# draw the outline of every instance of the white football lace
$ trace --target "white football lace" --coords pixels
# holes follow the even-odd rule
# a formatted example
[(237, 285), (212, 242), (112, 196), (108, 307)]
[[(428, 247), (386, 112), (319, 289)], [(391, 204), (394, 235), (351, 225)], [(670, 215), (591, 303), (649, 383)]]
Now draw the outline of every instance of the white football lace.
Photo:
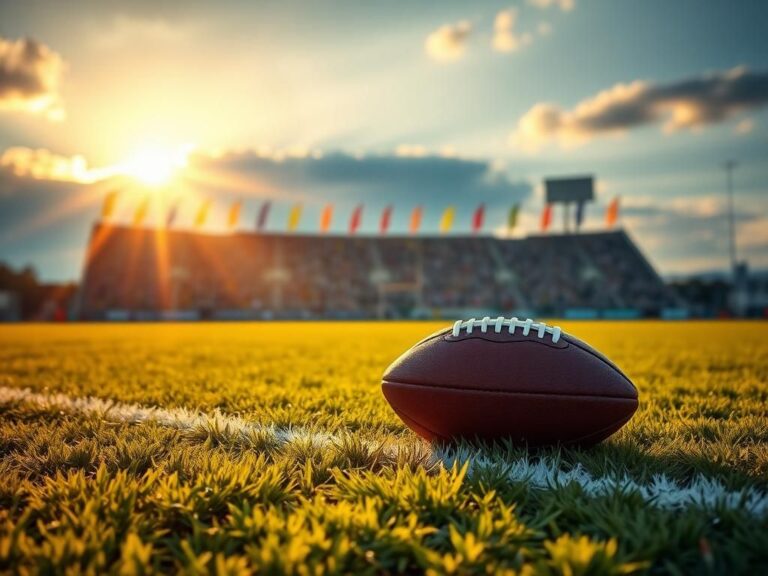
[(522, 328), (524, 336), (528, 336), (531, 330), (536, 331), (539, 338), (543, 338), (545, 333), (552, 334), (552, 343), (557, 343), (560, 338), (562, 330), (557, 326), (549, 326), (543, 322), (535, 322), (531, 319), (521, 320), (515, 317), (507, 319), (502, 316), (492, 319), (487, 316), (480, 320), (473, 318), (464, 321), (459, 320), (454, 323), (452, 333), (453, 337), (458, 337), (462, 329), (466, 329), (467, 334), (471, 334), (474, 328), (479, 327), (482, 333), (486, 333), (489, 326), (494, 326), (495, 333), (500, 333), (503, 327), (507, 327), (510, 334), (515, 334), (516, 328)]

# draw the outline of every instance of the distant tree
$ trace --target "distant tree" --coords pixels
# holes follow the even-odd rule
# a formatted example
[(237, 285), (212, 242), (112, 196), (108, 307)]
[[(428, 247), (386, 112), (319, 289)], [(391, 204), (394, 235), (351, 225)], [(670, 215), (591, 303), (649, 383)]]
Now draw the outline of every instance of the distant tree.
[(36, 270), (31, 266), (27, 266), (17, 271), (7, 264), (0, 262), (0, 291), (6, 291), (14, 293), (18, 297), (22, 319), (27, 320), (39, 318), (47, 304), (50, 309), (50, 316), (61, 318), (61, 310), (66, 311), (68, 303), (76, 291), (76, 285), (71, 283), (60, 285), (43, 284), (39, 281)]

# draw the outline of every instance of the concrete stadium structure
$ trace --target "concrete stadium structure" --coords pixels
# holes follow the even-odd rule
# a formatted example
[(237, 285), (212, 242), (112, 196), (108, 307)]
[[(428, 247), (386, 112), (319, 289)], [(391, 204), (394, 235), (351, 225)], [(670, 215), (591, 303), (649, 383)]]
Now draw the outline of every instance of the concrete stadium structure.
[(348, 236), (257, 233), (207, 234), (189, 231), (139, 228), (99, 223), (94, 226), (88, 247), (79, 302), (79, 318), (92, 320), (331, 318), (391, 318), (462, 317), (490, 314), (547, 315), (574, 317), (639, 317), (663, 315), (680, 304), (624, 231), (536, 236), (516, 240), (486, 236)]

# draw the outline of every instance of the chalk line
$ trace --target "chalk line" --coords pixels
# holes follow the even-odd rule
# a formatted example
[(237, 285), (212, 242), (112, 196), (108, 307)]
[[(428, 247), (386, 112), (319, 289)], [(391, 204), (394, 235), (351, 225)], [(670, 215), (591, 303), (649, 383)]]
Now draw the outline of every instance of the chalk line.
[[(720, 480), (700, 474), (683, 483), (662, 474), (654, 475), (649, 483), (641, 483), (624, 474), (593, 475), (580, 464), (565, 470), (555, 459), (544, 456), (532, 458), (526, 456), (510, 461), (498, 460), (482, 450), (462, 447), (458, 448), (429, 448), (429, 463), (448, 467), (467, 464), (469, 475), (488, 467), (502, 467), (509, 483), (524, 483), (536, 489), (546, 490), (576, 484), (589, 496), (598, 497), (622, 492), (639, 494), (649, 505), (660, 508), (678, 510), (695, 507), (711, 510), (722, 508), (730, 510), (743, 510), (758, 517), (768, 514), (768, 495), (752, 487), (730, 491)], [(0, 386), (0, 406), (18, 403), (47, 409), (100, 417), (108, 421), (130, 423), (152, 422), (164, 427), (189, 431), (213, 425), (227, 429), (230, 433), (247, 435), (255, 432), (272, 434), (277, 444), (282, 445), (303, 440), (321, 446), (338, 441), (340, 436), (336, 434), (306, 430), (299, 427), (282, 427), (251, 422), (240, 417), (228, 415), (218, 410), (208, 413), (179, 408), (169, 409), (88, 397), (74, 397), (59, 393), (41, 393), (26, 389)], [(394, 454), (398, 449), (397, 443), (386, 447)]]

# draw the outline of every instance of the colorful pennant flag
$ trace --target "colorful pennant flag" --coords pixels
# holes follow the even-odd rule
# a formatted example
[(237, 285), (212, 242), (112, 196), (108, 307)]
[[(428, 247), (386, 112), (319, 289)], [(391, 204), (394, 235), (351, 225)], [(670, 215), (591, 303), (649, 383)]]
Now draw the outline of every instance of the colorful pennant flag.
[(239, 220), (242, 207), (242, 200), (236, 200), (231, 206), (229, 211), (227, 224), (229, 229), (233, 229), (237, 227)]
[(166, 228), (170, 228), (173, 224), (178, 214), (179, 203), (178, 201), (173, 204), (169, 207), (166, 217)]
[(482, 230), (484, 219), (485, 208), (484, 204), (480, 204), (474, 213), (473, 218), (472, 225), (472, 229), (473, 233), (478, 233)]
[(381, 215), (380, 226), (380, 232), (382, 235), (387, 233), (390, 226), (393, 209), (393, 205), (389, 205), (384, 208)]
[(576, 229), (579, 230), (583, 222), (585, 206), (585, 202), (581, 201), (577, 203), (576, 212)]
[(511, 208), (508, 215), (507, 228), (507, 232), (510, 236), (517, 224), (519, 209), (519, 203), (515, 203)]
[(142, 225), (145, 218), (147, 214), (149, 206), (149, 197), (147, 196), (141, 201), (136, 210), (134, 214), (133, 222), (133, 226), (137, 227)]
[(261, 206), (257, 217), (256, 224), (256, 228), (258, 232), (265, 231), (271, 206), (271, 201), (264, 201)]
[(449, 232), (452, 227), (455, 215), (455, 206), (448, 206), (445, 210), (441, 218), (440, 225), (440, 232), (445, 233)]
[(324, 208), (321, 214), (320, 225), (320, 232), (326, 233), (330, 228), (332, 223), (333, 211), (333, 204), (327, 204)]
[(194, 223), (195, 227), (200, 227), (204, 226), (207, 220), (211, 205), (211, 199), (205, 199), (201, 205), (196, 215)]
[(546, 232), (551, 224), (552, 214), (552, 204), (546, 204), (542, 212), (541, 219), (541, 228), (542, 232)]
[(107, 193), (102, 204), (101, 219), (106, 220), (110, 219), (114, 212), (115, 207), (117, 202), (118, 194), (118, 190), (114, 190)]
[(289, 232), (295, 231), (298, 227), (301, 219), (303, 208), (302, 204), (295, 204), (292, 208), (289, 214), (288, 223), (287, 227)]
[(362, 219), (363, 205), (361, 204), (356, 207), (351, 216), (349, 230), (350, 234), (355, 234), (361, 225)]
[(419, 231), (422, 219), (423, 212), (423, 208), (420, 206), (418, 206), (413, 209), (410, 220), (409, 230), (411, 234), (415, 234)]
[(616, 196), (611, 202), (608, 206), (606, 212), (606, 224), (608, 228), (612, 228), (616, 223), (618, 219), (619, 211), (619, 196)]

